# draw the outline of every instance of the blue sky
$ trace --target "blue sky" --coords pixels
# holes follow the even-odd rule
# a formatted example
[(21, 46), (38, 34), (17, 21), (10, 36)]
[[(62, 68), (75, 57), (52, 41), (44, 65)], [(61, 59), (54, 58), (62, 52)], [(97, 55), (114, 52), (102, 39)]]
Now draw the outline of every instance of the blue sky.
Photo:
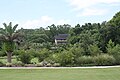
[(98, 22), (100, 23), (103, 21), (107, 21), (111, 19), (114, 15), (116, 12), (120, 11), (120, 0), (0, 0), (0, 27), (3, 27), (2, 24), (4, 22), (6, 23), (13, 22), (13, 24), (19, 23), (19, 28), (23, 27), (24, 28), (28, 28), (26, 29), (33, 28), (46, 27), (52, 24), (60, 25), (65, 24), (69, 24), (73, 26), (74, 26), (79, 23), (80, 24), (88, 23), (89, 22), (94, 23)]

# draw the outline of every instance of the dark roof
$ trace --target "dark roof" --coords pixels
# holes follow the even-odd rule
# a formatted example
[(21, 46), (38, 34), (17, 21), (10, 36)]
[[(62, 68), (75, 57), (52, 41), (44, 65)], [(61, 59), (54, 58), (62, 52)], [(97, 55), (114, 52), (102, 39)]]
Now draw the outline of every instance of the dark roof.
[(68, 34), (59, 34), (55, 36), (55, 39), (68, 39), (66, 38), (70, 35)]

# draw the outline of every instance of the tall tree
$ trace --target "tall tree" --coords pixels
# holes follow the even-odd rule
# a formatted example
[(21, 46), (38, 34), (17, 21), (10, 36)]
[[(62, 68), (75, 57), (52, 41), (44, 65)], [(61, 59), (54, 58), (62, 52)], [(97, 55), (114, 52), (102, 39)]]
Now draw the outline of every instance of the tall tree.
[(3, 23), (3, 24), (5, 28), (5, 30), (4, 28), (1, 32), (0, 30), (0, 41), (2, 41), (2, 44), (3, 48), (7, 55), (7, 62), (10, 63), (11, 63), (11, 60), (12, 54), (15, 48), (15, 43), (19, 43), (21, 41), (21, 37), (22, 37), (21, 33), (16, 31), (16, 29), (18, 25), (17, 23), (16, 25), (12, 27), (12, 22), (10, 22), (8, 26), (6, 23)]

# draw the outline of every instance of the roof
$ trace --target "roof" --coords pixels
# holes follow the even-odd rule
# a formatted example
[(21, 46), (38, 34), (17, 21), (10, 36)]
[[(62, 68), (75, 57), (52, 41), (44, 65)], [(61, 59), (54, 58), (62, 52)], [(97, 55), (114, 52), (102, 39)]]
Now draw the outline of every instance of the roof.
[(68, 39), (66, 38), (70, 35), (68, 34), (59, 34), (55, 36), (55, 39)]

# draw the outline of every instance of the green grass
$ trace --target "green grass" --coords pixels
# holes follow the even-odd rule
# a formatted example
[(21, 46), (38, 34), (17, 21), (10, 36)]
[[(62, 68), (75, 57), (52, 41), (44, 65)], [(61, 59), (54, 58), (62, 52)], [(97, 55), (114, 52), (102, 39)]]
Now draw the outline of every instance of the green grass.
[(119, 80), (120, 78), (120, 68), (107, 68), (105, 69), (3, 69), (5, 70), (1, 69), (0, 72), (0, 80)]

